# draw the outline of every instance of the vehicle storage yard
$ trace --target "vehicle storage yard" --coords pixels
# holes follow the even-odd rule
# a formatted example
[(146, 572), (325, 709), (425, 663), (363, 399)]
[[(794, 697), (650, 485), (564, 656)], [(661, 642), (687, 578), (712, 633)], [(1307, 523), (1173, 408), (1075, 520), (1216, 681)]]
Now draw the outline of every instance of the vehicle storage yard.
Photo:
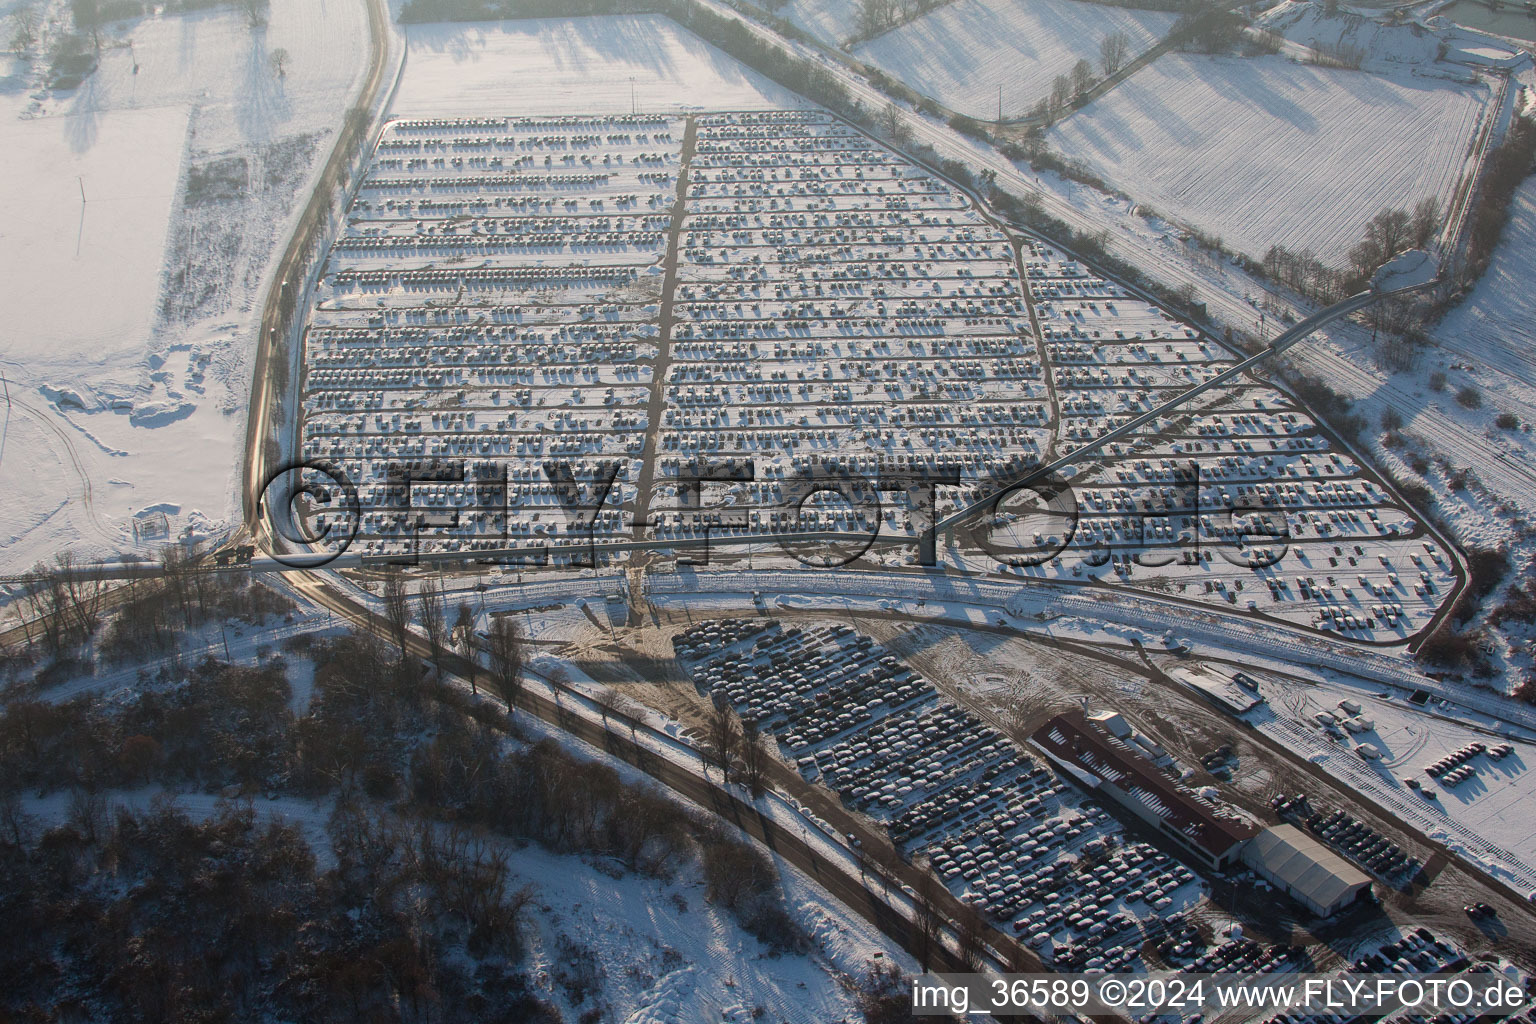
[[(472, 996), (492, 1016), (626, 1021), (883, 1020), (932, 1009), (1013, 1019), (957, 999), (959, 971), (989, 987), (1056, 971), (1046, 985), (1275, 981), (1267, 1003), (1056, 1008), (1134, 1024), (1355, 1024), (1373, 1014), (1327, 1016), (1288, 982), (1314, 974), (1507, 984), (1510, 1000), (1472, 1012), (1389, 1010), (1390, 1024), (1535, 1023), (1536, 909), (1536, 772), (1530, 527), (1477, 470), (1526, 446), (1533, 424), (1518, 393), (1465, 383), (1521, 363), (1516, 308), (1532, 197), (1522, 185), (1501, 242), (1489, 218), (1536, 145), (1536, 63), (1423, 7), (1380, 12), (1289, 0), (1267, 9), (1054, 0), (683, 0), (648, 8), (471, 0), (218, 1), (212, 9), (0, 0), (15, 37), (16, 178), (39, 183), (43, 216), (14, 194), (25, 377), (6, 372), (0, 446), (22, 495), (58, 485), (57, 440), (79, 477), (53, 505), (13, 509), (10, 554), (51, 543), (50, 558), (5, 579), (0, 667), (16, 786), (6, 809), (16, 897), (66, 836), (79, 872), (18, 912), (75, 936), (61, 893), (134, 934), (124, 943), (45, 942), (0, 1003), (113, 1008), (120, 949), (179, 963), (186, 951), (143, 935), (113, 854), (191, 838), (117, 812), (186, 798), (192, 821), (296, 813), (294, 836), (242, 826), (207, 848), (231, 861), (283, 850), (222, 933), (270, 895), (316, 940), (284, 971), (310, 981), (359, 957), (388, 966), (375, 985), (224, 986), (176, 967), (212, 1006), (351, 999), (353, 1014), (433, 1014)], [(207, 419), (249, 413), (236, 523), (172, 501), (126, 506), (143, 453), (90, 426), (154, 432), (158, 473), (199, 474), (178, 436), (223, 451)], [(108, 276), (102, 256), (147, 246), (166, 255), (122, 274), (115, 314), (65, 303), (43, 277)], [(1360, 265), (1304, 299), (1258, 258), (1275, 245), (1283, 258)], [(78, 386), (65, 362), (105, 315), (153, 338), (148, 350), (110, 332)], [(1448, 454), (1422, 425), (1441, 399), (1464, 409), (1473, 453)], [(54, 544), (87, 524), (107, 543), (131, 507), (133, 545), (106, 557)], [(1509, 528), (1496, 548), (1457, 518), (1474, 505)], [(1390, 357), (1410, 343), (1427, 364), (1380, 375)], [(147, 131), (147, 159), (102, 162)]]
[[(724, 701), (769, 737), (806, 780), (836, 791), (845, 807), (874, 821), (909, 859), (926, 860), (954, 894), (973, 904), (1059, 969), (1184, 969), (1196, 971), (1263, 972), (1333, 968), (1427, 972), (1463, 970), (1469, 962), (1456, 941), (1414, 922), (1428, 906), (1421, 861), (1364, 822), (1313, 797), (1275, 797), (1262, 817), (1294, 821), (1373, 873), (1380, 892), (1407, 912), (1386, 914), (1369, 907), (1352, 914), (1362, 942), (1296, 947), (1295, 913), (1242, 869), (1213, 873), (1186, 865), (1108, 813), (1102, 799), (933, 687), (895, 649), (848, 625), (756, 618), (710, 620), (671, 634), (676, 659), (706, 701)], [(1254, 935), (1224, 934), (1212, 925), (1229, 920), (1237, 891), (1248, 890), (1241, 905), (1268, 908)], [(1157, 743), (1132, 728), (1132, 745), (1157, 748)], [(1163, 762), (1172, 779), (1184, 769), (1172, 759)], [(1457, 894), (1437, 888), (1441, 903)]]
[[(1041, 242), (1010, 237), (971, 197), (826, 115), (795, 111), (692, 115), (398, 120), (389, 126), (315, 292), (307, 331), (302, 455), (335, 464), (359, 487), (363, 553), (458, 550), (487, 557), (531, 544), (781, 537), (815, 530), (905, 543), (867, 557), (913, 563), (929, 520), (916, 492), (922, 480), (959, 480), (933, 487), (939, 517), (1222, 371), (1233, 358), (1220, 344)], [(1150, 587), (1372, 642), (1398, 643), (1425, 627), (1452, 589), (1457, 568), (1395, 499), (1286, 395), (1254, 380), (1190, 403), (1153, 435), (1110, 446), (1089, 468), (1075, 467), (1068, 506), (1037, 509), (1006, 500), (963, 556), (972, 569)], [(678, 479), (714, 474), (735, 481), (687, 486)]]
[[(1164, 924), (1197, 901), (1202, 891), (1192, 871), (1145, 843), (1131, 839), (1103, 809), (1087, 804), (1039, 761), (1016, 749), (1005, 736), (947, 700), (884, 648), (845, 625), (782, 628), (769, 620), (725, 620), (704, 624), (673, 639), (678, 658), (706, 694), (720, 696), (778, 740), (782, 754), (798, 764), (803, 776), (837, 792), (848, 806), (880, 820), (906, 857), (925, 856), (951, 889), (1030, 942), (1041, 954), (1061, 966), (1124, 968), (1139, 958), (1140, 935), (1161, 935)], [(1097, 956), (1081, 956), (1075, 940), (1091, 938), (1099, 944)]]

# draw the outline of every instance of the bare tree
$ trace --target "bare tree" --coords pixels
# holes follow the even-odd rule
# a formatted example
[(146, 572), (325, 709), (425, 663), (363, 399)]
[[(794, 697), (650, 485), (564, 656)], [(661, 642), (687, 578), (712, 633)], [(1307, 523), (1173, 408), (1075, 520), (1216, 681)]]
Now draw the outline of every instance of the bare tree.
[(418, 615), (429, 646), (431, 659), (438, 677), (442, 677), (442, 659), (446, 651), (448, 639), (448, 629), (445, 603), (442, 588), (437, 579), (430, 578), (423, 581), (418, 591)]
[(524, 658), (521, 640), (510, 617), (502, 616), (494, 619), (489, 628), (488, 654), (490, 666), (490, 685), (507, 705), (509, 710), (514, 708), (522, 691), (521, 672)]
[(72, 789), (68, 805), (67, 821), (90, 843), (96, 843), (102, 839), (110, 816), (106, 797), (98, 791), (77, 786)]
[(956, 934), (960, 957), (967, 971), (975, 973), (981, 971), (986, 965), (985, 953), (984, 924), (980, 912), (969, 903), (960, 902), (956, 924)]
[(742, 720), (742, 730), (741, 747), (744, 779), (754, 797), (761, 796), (765, 788), (764, 781), (768, 765), (769, 754), (765, 748), (759, 725), (754, 717)]
[(181, 610), (184, 626), (189, 629), (192, 624), (195, 595), (192, 577), (193, 569), (187, 552), (181, 545), (173, 543), (164, 546), (161, 551), (160, 565), (168, 592)]
[(1061, 111), (1069, 105), (1072, 95), (1072, 86), (1070, 78), (1066, 75), (1057, 75), (1053, 81), (1050, 104), (1052, 110)]
[(1420, 200), (1415, 206), (1412, 217), (1412, 232), (1416, 247), (1428, 245), (1441, 222), (1440, 202), (1436, 196), (1429, 196)]
[(1118, 31), (1110, 34), (1101, 41), (1100, 52), (1100, 64), (1105, 76), (1111, 76), (1115, 74), (1124, 66), (1129, 50), (1129, 39), (1124, 32)]
[(474, 617), (471, 605), (467, 602), (460, 602), (457, 608), (455, 623), (453, 629), (453, 635), (460, 653), (469, 664), (472, 693), (477, 694), (477, 671), (476, 650), (474, 642)]
[(275, 74), (279, 78), (285, 78), (287, 68), (290, 62), (290, 56), (287, 50), (283, 48), (278, 48), (273, 50), (269, 56), (270, 63)]
[(39, 562), (22, 585), (22, 594), (31, 617), (37, 626), (44, 645), (50, 655), (57, 657), (63, 653), (67, 635), (64, 611), (67, 601), (63, 584), (56, 571)]
[(1093, 67), (1087, 59), (1080, 59), (1074, 66), (1072, 72), (1072, 90), (1074, 97), (1080, 97), (1086, 93), (1093, 84)]
[(923, 866), (920, 870), (916, 889), (915, 947), (913, 951), (924, 973), (929, 970), (939, 950), (943, 919), (937, 904), (938, 884), (932, 873)]
[(859, 11), (859, 32), (862, 37), (867, 38), (877, 35), (895, 24), (898, 14), (894, 0), (862, 0)]
[(406, 661), (411, 617), (409, 595), (404, 578), (399, 572), (390, 572), (384, 579), (382, 591), (382, 601), (391, 636), (399, 650), (399, 659), (402, 664)]
[(709, 724), (707, 750), (708, 757), (721, 771), (723, 783), (729, 786), (733, 762), (740, 742), (740, 734), (736, 718), (728, 702), (722, 698), (717, 700)]
[(1413, 236), (1413, 219), (1406, 209), (1384, 208), (1367, 223), (1363, 241), (1351, 249), (1349, 257), (1356, 270), (1363, 275), (1369, 275), (1407, 247)]
[(888, 137), (898, 145), (902, 145), (910, 141), (911, 133), (901, 108), (894, 103), (887, 103), (881, 114), (881, 125)]
[(270, 4), (270, 0), (239, 0), (239, 9), (246, 14), (249, 24), (253, 28), (258, 28), (266, 24)]
[(100, 0), (70, 0), (71, 17), (77, 31), (90, 34), (95, 48), (99, 51), (101, 47), (100, 33), (102, 18), (100, 7)]
[(88, 640), (96, 631), (100, 624), (101, 601), (104, 589), (104, 582), (100, 574), (85, 568), (78, 563), (72, 551), (66, 550), (58, 553), (55, 558), (55, 565), (63, 586), (73, 624), (82, 640)]
[(601, 687), (593, 695), (593, 700), (599, 710), (603, 726), (606, 732), (609, 726), (608, 718), (612, 715), (621, 715), (621, 699), (615, 691), (608, 687)]
[(10, 42), (13, 49), (18, 55), (23, 55), (38, 42), (41, 23), (40, 17), (36, 8), (28, 4), (19, 8), (12, 13), (10, 20), (12, 33)]
[(1367, 237), (1375, 236), (1384, 260), (1389, 259), (1407, 247), (1411, 237), (1412, 223), (1411, 215), (1407, 211), (1399, 209), (1383, 209), (1367, 226)]
[(33, 830), (34, 819), (24, 811), (19, 792), (14, 789), (7, 788), (0, 792), (0, 844), (21, 848), (27, 845)]

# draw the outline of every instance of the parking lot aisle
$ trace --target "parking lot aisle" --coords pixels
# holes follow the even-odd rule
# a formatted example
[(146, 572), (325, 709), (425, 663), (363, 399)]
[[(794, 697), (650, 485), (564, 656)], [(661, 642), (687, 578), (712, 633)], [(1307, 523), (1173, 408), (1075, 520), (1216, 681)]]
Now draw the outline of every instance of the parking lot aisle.
[(680, 251), (679, 242), (686, 209), (690, 169), (696, 143), (696, 122), (694, 116), (687, 116), (679, 164), (677, 194), (668, 231), (662, 294), (658, 327), (658, 348), (647, 407), (646, 436), (637, 483), (633, 524), (633, 540), (644, 540), (650, 511), (656, 462), (658, 458), (663, 409), (666, 403), (666, 385), (671, 364), (673, 327), (675, 320), (674, 308)]

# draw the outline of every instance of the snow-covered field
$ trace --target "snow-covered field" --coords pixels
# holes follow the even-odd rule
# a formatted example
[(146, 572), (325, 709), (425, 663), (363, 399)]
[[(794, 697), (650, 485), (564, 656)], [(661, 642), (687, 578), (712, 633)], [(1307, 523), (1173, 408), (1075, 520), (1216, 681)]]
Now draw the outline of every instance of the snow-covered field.
[(401, 117), (613, 113), (630, 112), (632, 101), (640, 111), (653, 113), (703, 109), (758, 109), (808, 106), (806, 102), (661, 16), (599, 17), (462, 24), (411, 25), (405, 75), (391, 113)]
[(1280, 57), (1234, 58), (1169, 54), (1056, 127), (1047, 135), (1052, 148), (1083, 163), (1137, 200), (1221, 238), (1228, 246), (1261, 258), (1271, 244), (1316, 251), (1325, 261), (1340, 263), (1370, 217), (1385, 206), (1410, 206), (1423, 196), (1436, 195), (1447, 206), (1481, 117), (1491, 104), (1488, 87), (1402, 73), (1389, 76), (1300, 65)]
[[(43, 65), (15, 61), (0, 87), (0, 300), (13, 327), (0, 356), (10, 401), (0, 436), (0, 567), (17, 570), (68, 546), (93, 556), (134, 547), (149, 549), (187, 526), (209, 530), (232, 515), (256, 318), (264, 274), (364, 69), (367, 41), (364, 0), (272, 0), (268, 25), (254, 29), (233, 7), (187, 15), (161, 15), (119, 23), (104, 35), (99, 69), (74, 91), (51, 92), (39, 86)], [(271, 55), (287, 52), (285, 74), (277, 75)]]
[(1071, 0), (959, 0), (854, 48), (854, 55), (951, 108), (975, 117), (995, 117), (1000, 85), (1004, 117), (1020, 117), (1049, 93), (1055, 76), (1069, 73), (1079, 59), (1088, 59), (1097, 75), (1101, 40), (1114, 32), (1125, 32), (1132, 56), (1145, 50), (1168, 31), (1175, 19), (1171, 13), (1134, 10)]
[(831, 45), (836, 45), (854, 35), (857, 30), (859, 17), (859, 3), (855, 0), (793, 0), (773, 13), (793, 23), (810, 34)]
[[(1473, 779), (1454, 787), (1441, 784), (1425, 773), (1424, 767), (1477, 741), (1491, 748), (1505, 741), (1477, 716), (1433, 706), (1422, 710), (1351, 687), (1333, 684), (1309, 685), (1265, 677), (1262, 686), (1278, 719), (1253, 718), (1260, 730), (1275, 735), (1302, 755), (1396, 813), (1416, 828), (1462, 852), (1494, 874), (1528, 888), (1536, 878), (1536, 847), (1527, 812), (1536, 793), (1536, 776), (1529, 769), (1536, 756), (1536, 747), (1518, 742), (1513, 753), (1499, 761), (1478, 754), (1466, 763), (1477, 771)], [(1346, 745), (1330, 742), (1312, 720), (1319, 711), (1344, 716), (1337, 703), (1342, 700), (1356, 701), (1373, 728), (1350, 737), (1347, 744), (1370, 743), (1383, 752), (1382, 760), (1373, 764), (1357, 756)], [(1441, 716), (1453, 714), (1484, 726), (1479, 730)], [(1436, 793), (1431, 800), (1404, 783), (1413, 778), (1422, 792)]]
[[(22, 120), (4, 126), (5, 147), (0, 150), (0, 252), (4, 253), (6, 272), (0, 276), (0, 300), (15, 330), (7, 346), (6, 357), (34, 366), (68, 351), (109, 359), (142, 347), (157, 304), (159, 262), (180, 174), (188, 120), (187, 108), (167, 106)], [(63, 289), (91, 297), (89, 302), (68, 301)]]

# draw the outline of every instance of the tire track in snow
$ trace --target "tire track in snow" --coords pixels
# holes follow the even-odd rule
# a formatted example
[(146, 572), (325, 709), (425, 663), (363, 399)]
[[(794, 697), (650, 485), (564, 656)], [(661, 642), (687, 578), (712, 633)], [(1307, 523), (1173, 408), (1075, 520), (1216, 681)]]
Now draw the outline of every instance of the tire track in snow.
[(51, 434), (58, 442), (78, 483), (77, 495), (88, 524), (99, 540), (109, 545), (116, 545), (120, 539), (100, 515), (94, 505), (94, 495), (90, 475), (71, 437), (48, 413), (12, 395), (11, 402), (15, 408), (27, 415)]

